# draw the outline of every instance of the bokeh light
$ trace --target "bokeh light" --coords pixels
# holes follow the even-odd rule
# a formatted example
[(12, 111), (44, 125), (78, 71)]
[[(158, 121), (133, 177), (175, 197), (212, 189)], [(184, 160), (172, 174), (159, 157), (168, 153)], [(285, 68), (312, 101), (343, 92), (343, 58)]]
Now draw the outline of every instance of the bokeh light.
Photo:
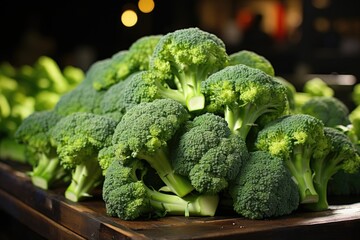
[(154, 10), (155, 4), (153, 0), (139, 0), (138, 3), (138, 7), (141, 12), (145, 13), (149, 13)]
[(132, 27), (137, 24), (138, 18), (138, 17), (135, 11), (131, 10), (126, 10), (122, 13), (121, 18), (121, 22), (122, 22), (124, 26), (128, 27)]

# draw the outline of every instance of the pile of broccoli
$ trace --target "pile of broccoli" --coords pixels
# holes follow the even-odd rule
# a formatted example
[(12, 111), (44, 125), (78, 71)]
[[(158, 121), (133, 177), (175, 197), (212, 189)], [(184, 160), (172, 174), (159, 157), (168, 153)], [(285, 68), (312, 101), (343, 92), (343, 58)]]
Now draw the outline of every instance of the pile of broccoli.
[[(332, 89), (309, 87), (308, 93), (299, 94), (290, 82), (276, 75), (274, 68), (266, 58), (254, 52), (243, 50), (229, 55), (222, 40), (215, 35), (197, 28), (186, 28), (160, 35), (142, 37), (125, 50), (93, 63), (86, 73), (84, 80), (71, 91), (63, 95), (51, 110), (35, 112), (23, 121), (16, 133), (17, 140), (26, 146), (34, 167), (30, 175), (34, 185), (44, 189), (50, 189), (62, 184), (66, 186), (64, 197), (76, 203), (91, 198), (96, 190), (100, 190), (108, 215), (126, 220), (157, 218), (169, 215), (196, 216), (213, 216), (221, 212), (222, 207), (227, 207), (240, 216), (252, 219), (268, 219), (290, 214), (300, 208), (312, 211), (328, 210), (328, 189), (337, 173), (356, 174), (360, 166), (360, 160), (357, 141), (360, 137), (360, 118), (351, 115), (346, 106), (329, 91), (322, 93), (318, 91)], [(318, 80), (312, 80), (311, 84), (325, 83)], [(305, 96), (299, 101), (299, 95)]]

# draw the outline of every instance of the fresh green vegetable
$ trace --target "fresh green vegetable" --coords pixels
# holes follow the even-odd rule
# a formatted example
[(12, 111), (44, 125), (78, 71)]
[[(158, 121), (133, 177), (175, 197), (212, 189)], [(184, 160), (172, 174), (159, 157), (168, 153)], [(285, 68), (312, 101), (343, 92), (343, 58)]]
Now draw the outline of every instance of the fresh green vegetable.
[(31, 180), (34, 185), (43, 189), (48, 189), (58, 182), (65, 182), (65, 180), (69, 175), (65, 169), (60, 165), (60, 161), (56, 152), (56, 147), (52, 146), (50, 135), (50, 129), (62, 118), (52, 111), (42, 111), (40, 112), (35, 112), (23, 120), (15, 134), (15, 138), (19, 143), (24, 144), (30, 153), (36, 157), (31, 158), (35, 161), (32, 164), (33, 168), (30, 174)]
[(175, 173), (171, 164), (170, 153), (171, 141), (176, 133), (188, 119), (189, 115), (185, 108), (179, 103), (170, 99), (158, 99), (148, 103), (141, 103), (128, 110), (117, 126), (114, 133), (113, 140), (116, 150), (116, 156), (122, 161), (131, 161), (133, 157), (145, 160), (153, 167), (164, 182), (170, 191), (181, 197), (191, 192), (193, 188), (188, 179)]
[(125, 220), (134, 220), (140, 218), (159, 217), (167, 215), (202, 216), (214, 216), (216, 211), (219, 199), (217, 195), (208, 195), (190, 194), (182, 198), (173, 194), (160, 192), (147, 185), (144, 179), (147, 173), (149, 166), (137, 159), (133, 159), (126, 164), (119, 161), (113, 161), (110, 165), (106, 173), (103, 188), (103, 196), (106, 206), (107, 213), (111, 216), (115, 216)]
[(343, 102), (338, 99), (334, 97), (329, 97), (323, 96), (321, 97), (313, 97), (302, 105), (301, 109), (301, 113), (311, 115), (323, 121), (324, 125), (327, 127), (332, 127), (334, 128), (339, 125), (346, 126), (350, 123), (349, 116), (349, 110), (347, 106)]
[(324, 154), (322, 158), (315, 158), (311, 160), (311, 166), (314, 173), (313, 181), (315, 189), (319, 196), (319, 202), (309, 204), (305, 206), (312, 210), (316, 211), (327, 210), (328, 208), (327, 196), (328, 192), (327, 189), (328, 183), (332, 176), (338, 172), (338, 171), (342, 170), (348, 173), (356, 173), (360, 167), (360, 157), (356, 147), (353, 144), (346, 134), (336, 129), (328, 127), (325, 127), (324, 130), (325, 136), (329, 144), (329, 150)]
[(102, 170), (100, 167), (98, 160), (98, 152), (103, 148), (110, 145), (113, 133), (117, 123), (109, 118), (91, 113), (77, 112), (61, 118), (51, 130), (51, 137), (54, 145), (56, 146), (61, 165), (66, 169), (72, 170), (72, 179), (71, 183), (67, 188), (65, 192), (65, 197), (70, 200), (76, 202), (81, 200), (85, 197), (89, 197), (92, 190), (102, 182)]
[(257, 124), (264, 124), (287, 113), (288, 107), (288, 102), (286, 96), (286, 88), (281, 84), (276, 81), (270, 76), (264, 73), (263, 71), (240, 64), (241, 65), (229, 66), (213, 74), (201, 84), (203, 94), (206, 96), (207, 104), (207, 111), (222, 114), (227, 122), (229, 127), (232, 132), (240, 135), (245, 140), (251, 128)]
[(295, 183), (292, 179), (292, 176), (281, 158), (274, 156), (267, 152), (263, 151), (250, 152), (250, 159), (244, 163), (236, 179), (231, 186), (229, 190), (233, 199), (234, 210), (238, 213), (250, 219), (263, 219), (285, 215), (289, 214), (297, 209), (299, 205), (299, 194), (298, 189)]
[(205, 106), (205, 100), (203, 95), (200, 90), (200, 84), (211, 74), (225, 67), (228, 63), (229, 58), (226, 52), (225, 45), (218, 37), (213, 34), (203, 31), (197, 28), (188, 28), (175, 31), (164, 35), (156, 46), (150, 61), (150, 71), (155, 71), (154, 77), (149, 78), (158, 89), (158, 94), (164, 98), (170, 98), (178, 101), (187, 107), (189, 111), (202, 110)]
[(229, 65), (234, 65), (243, 64), (247, 66), (261, 70), (268, 74), (268, 75), (275, 76), (275, 71), (270, 61), (263, 56), (255, 52), (247, 50), (241, 50), (230, 55), (230, 61)]
[(189, 121), (184, 127), (185, 131), (181, 135), (176, 143), (176, 148), (174, 152), (173, 165), (176, 172), (189, 178), (191, 183), (198, 192), (203, 193), (216, 194), (227, 188), (230, 181), (234, 180), (241, 167), (242, 162), (246, 160), (248, 156), (248, 152), (244, 140), (236, 135), (232, 135), (225, 120), (219, 116), (209, 113), (196, 117), (193, 121)]
[(303, 87), (303, 92), (308, 94), (313, 97), (316, 96), (334, 96), (334, 91), (329, 85), (329, 84), (322, 79), (317, 77), (315, 77), (305, 82), (304, 86)]
[(313, 172), (310, 166), (310, 162), (324, 157), (328, 148), (328, 143), (324, 134), (324, 125), (322, 121), (310, 115), (302, 114), (295, 114), (279, 118), (265, 126), (258, 134), (255, 144), (256, 150), (268, 151), (271, 155), (281, 157), (290, 171), (299, 189), (301, 203), (310, 203), (317, 202), (319, 198), (313, 183)]

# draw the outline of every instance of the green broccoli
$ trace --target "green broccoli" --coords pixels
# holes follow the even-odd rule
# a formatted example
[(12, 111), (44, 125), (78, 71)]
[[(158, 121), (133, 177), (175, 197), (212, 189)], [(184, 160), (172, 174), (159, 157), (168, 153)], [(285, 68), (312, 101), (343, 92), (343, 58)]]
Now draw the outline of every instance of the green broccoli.
[(66, 188), (65, 197), (70, 200), (76, 202), (86, 197), (90, 196), (90, 192), (102, 181), (102, 170), (98, 161), (98, 154), (101, 149), (110, 145), (111, 143), (112, 136), (116, 126), (116, 122), (109, 118), (91, 113), (77, 112), (64, 117), (51, 129), (51, 138), (53, 143), (57, 148), (57, 152), (62, 166), (66, 169), (72, 169), (72, 179), (71, 184)]
[(237, 177), (230, 187), (229, 192), (233, 199), (233, 206), (235, 211), (239, 214), (251, 219), (262, 219), (280, 216), (289, 214), (298, 208), (299, 204), (299, 196), (298, 189), (282, 159), (272, 155), (265, 151), (257, 151), (253, 152), (250, 152), (250, 159), (244, 163)]
[(131, 75), (126, 79), (115, 84), (108, 89), (105, 93), (100, 103), (100, 107), (102, 110), (102, 114), (110, 117), (117, 121), (120, 121), (125, 112), (134, 106), (142, 102), (150, 102), (158, 98), (156, 94), (156, 89), (153, 88), (156, 86), (151, 86), (144, 81), (144, 76), (148, 73), (144, 71), (140, 71)]
[(275, 76), (275, 72), (273, 67), (269, 60), (268, 60), (263, 56), (260, 55), (255, 52), (247, 50), (241, 50), (230, 55), (230, 60), (229, 65), (234, 65), (243, 64), (250, 67), (258, 69), (263, 71), (269, 75), (274, 77)]
[(304, 86), (303, 87), (303, 92), (313, 97), (316, 96), (334, 96), (334, 91), (323, 79), (316, 77), (305, 82)]
[(45, 189), (52, 187), (55, 183), (63, 181), (69, 175), (65, 169), (60, 165), (60, 161), (56, 152), (56, 147), (52, 146), (50, 135), (50, 129), (62, 118), (52, 111), (33, 112), (30, 116), (24, 119), (15, 133), (15, 139), (20, 143), (25, 145), (29, 152), (33, 155), (33, 168), (30, 174), (32, 182), (35, 186)]
[(329, 143), (329, 149), (327, 153), (321, 158), (316, 158), (312, 159), (310, 163), (312, 170), (314, 174), (313, 180), (315, 189), (319, 196), (319, 201), (315, 203), (308, 204), (305, 206), (309, 209), (316, 211), (327, 210), (328, 208), (327, 193), (328, 195), (327, 189), (328, 183), (334, 174), (341, 170), (350, 173), (356, 173), (360, 167), (360, 157), (356, 147), (353, 144), (346, 134), (336, 129), (328, 127), (324, 127), (324, 133), (326, 138)]
[(63, 116), (65, 116), (77, 112), (86, 112), (90, 113), (101, 114), (101, 110), (100, 103), (106, 91), (96, 91), (93, 87), (93, 82), (97, 79), (103, 77), (103, 73), (104, 69), (108, 66), (108, 59), (104, 60), (98, 61), (91, 65), (89, 69), (86, 73), (85, 79), (75, 88), (69, 92), (61, 96), (60, 100), (57, 103), (54, 108), (55, 112)]
[(171, 99), (157, 99), (152, 102), (139, 104), (127, 111), (118, 124), (113, 135), (113, 145), (115, 145), (116, 156), (122, 161), (129, 161), (134, 157), (145, 160), (155, 169), (168, 188), (167, 190), (171, 191), (181, 197), (194, 190), (188, 179), (175, 173), (171, 164), (170, 153), (171, 144), (170, 143), (176, 133), (188, 119), (189, 115), (185, 108), (179, 103)]
[(347, 106), (343, 102), (338, 99), (334, 97), (326, 96), (321, 96), (317, 97), (313, 97), (302, 105), (300, 112), (304, 114), (308, 114), (313, 116), (323, 121), (324, 125), (327, 127), (332, 127), (334, 128), (339, 125), (343, 126), (347, 126), (350, 122), (348, 115), (349, 115), (349, 110)]
[(228, 183), (235, 178), (243, 161), (247, 159), (248, 152), (244, 140), (236, 135), (232, 135), (225, 120), (221, 117), (210, 113), (207, 113), (202, 115), (195, 117), (193, 121), (189, 121), (184, 127), (184, 133), (181, 133), (175, 145), (177, 146), (174, 151), (174, 155), (172, 158), (175, 172), (187, 177), (190, 179), (191, 183), (197, 191), (201, 193), (216, 194), (228, 187)]
[(229, 66), (213, 74), (201, 84), (202, 91), (206, 97), (207, 103), (207, 110), (211, 112), (223, 114), (232, 132), (240, 135), (245, 140), (251, 128), (257, 124), (264, 124), (285, 114), (288, 109), (288, 102), (286, 96), (286, 88), (281, 84), (276, 81), (270, 76), (264, 73), (263, 71), (240, 64), (241, 65)]
[(156, 46), (150, 61), (150, 66), (149, 70), (153, 72), (154, 77), (148, 79), (154, 82), (150, 85), (156, 85), (158, 89), (158, 94), (164, 98), (170, 98), (178, 101), (187, 107), (189, 111), (203, 110), (205, 102), (204, 95), (200, 92), (200, 84), (211, 74), (225, 67), (228, 63), (229, 58), (226, 52), (225, 45), (222, 40), (210, 33), (203, 31), (198, 28), (188, 28), (175, 31), (164, 35)]
[(354, 85), (351, 93), (351, 98), (353, 102), (356, 106), (359, 106), (360, 104), (360, 83), (358, 83)]
[(128, 52), (122, 61), (118, 64), (117, 69), (116, 77), (121, 80), (126, 79), (129, 75), (139, 71), (149, 70), (150, 59), (153, 53), (155, 48), (162, 36), (163, 35), (151, 35), (149, 36), (141, 37), (132, 44), (129, 49)]
[(328, 195), (329, 197), (338, 196), (350, 196), (348, 197), (360, 196), (360, 173), (359, 169), (356, 173), (350, 173), (346, 172), (342, 169), (341, 169), (333, 175), (331, 179), (329, 179), (328, 186)]
[(299, 190), (301, 203), (306, 203), (317, 202), (319, 197), (314, 187), (313, 180), (313, 172), (310, 166), (311, 161), (322, 158), (326, 152), (328, 145), (324, 133), (324, 125), (322, 121), (310, 115), (302, 114), (294, 114), (279, 118), (270, 123), (260, 130), (255, 141), (255, 146), (256, 150), (268, 151), (271, 155), (280, 157), (284, 160), (297, 185)]
[(140, 218), (156, 217), (168, 215), (203, 216), (214, 216), (216, 211), (219, 199), (217, 195), (208, 195), (190, 194), (182, 198), (173, 194), (160, 192), (152, 188), (144, 179), (150, 167), (145, 163), (138, 159), (133, 159), (126, 164), (119, 161), (113, 161), (110, 165), (106, 173), (102, 193), (108, 215), (118, 217), (124, 220), (134, 220)]

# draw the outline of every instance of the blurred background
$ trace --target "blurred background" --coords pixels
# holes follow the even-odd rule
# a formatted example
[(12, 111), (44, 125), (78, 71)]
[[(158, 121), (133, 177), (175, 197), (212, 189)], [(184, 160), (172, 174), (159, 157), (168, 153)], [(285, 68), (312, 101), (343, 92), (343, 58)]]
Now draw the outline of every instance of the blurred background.
[(296, 74), (351, 74), (360, 80), (360, 2), (352, 0), (189, 0), (176, 1), (160, 0), (113, 0), (91, 1), (34, 1), (2, 0), (0, 20), (1, 29), (0, 48), (0, 61), (8, 61), (16, 66), (33, 63), (40, 55), (46, 55), (55, 59), (60, 66), (73, 65), (86, 70), (92, 62), (109, 57), (118, 51), (126, 49), (139, 37), (154, 34), (163, 34), (181, 28), (196, 26), (220, 36), (226, 44), (229, 54), (244, 49), (253, 50), (269, 59), (275, 68), (277, 75), (285, 75), (295, 79)]

